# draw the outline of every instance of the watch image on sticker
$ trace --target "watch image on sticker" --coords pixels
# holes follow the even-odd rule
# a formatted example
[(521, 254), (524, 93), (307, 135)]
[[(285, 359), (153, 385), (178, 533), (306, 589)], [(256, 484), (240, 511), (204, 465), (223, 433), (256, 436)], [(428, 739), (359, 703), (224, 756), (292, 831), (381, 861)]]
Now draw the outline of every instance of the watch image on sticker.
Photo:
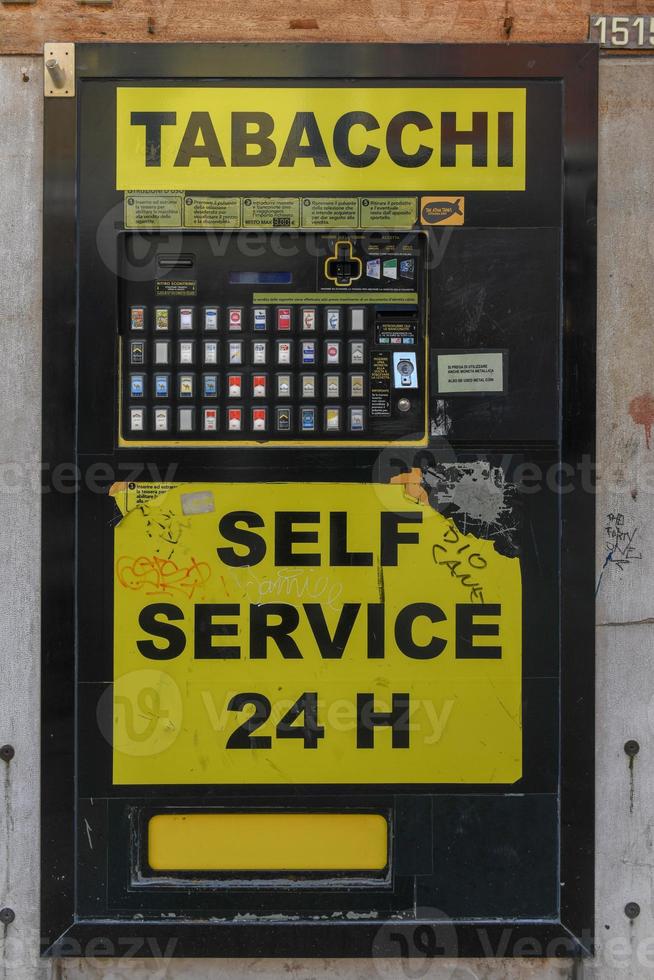
[(418, 383), (416, 357), (415, 353), (407, 352), (393, 352), (393, 362), (394, 388), (418, 388)]

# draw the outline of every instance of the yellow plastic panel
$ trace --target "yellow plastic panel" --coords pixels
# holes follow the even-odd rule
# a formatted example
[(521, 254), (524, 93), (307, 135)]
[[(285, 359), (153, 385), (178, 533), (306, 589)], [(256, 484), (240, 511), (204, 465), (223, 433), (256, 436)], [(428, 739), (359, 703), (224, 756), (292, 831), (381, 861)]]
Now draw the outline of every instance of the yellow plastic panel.
[[(124, 515), (114, 531), (114, 784), (119, 785), (237, 785), (513, 783), (522, 775), (522, 605), (520, 560), (497, 553), (493, 540), (461, 532), (452, 521), (407, 492), (402, 484), (300, 483), (246, 483), (128, 484), (114, 496)], [(390, 725), (375, 725), (366, 743), (363, 704), (371, 701), (377, 713), (389, 715), (395, 703), (409, 704), (404, 742), (398, 744)], [(331, 530), (339, 512), (347, 524), (347, 549), (362, 554), (363, 565), (346, 565), (333, 551)], [(281, 648), (263, 629), (262, 610), (276, 628), (280, 605), (298, 624), (287, 632), (293, 647)], [(384, 528), (397, 519), (401, 530), (394, 557), (383, 551)], [(246, 547), (229, 527), (245, 512), (249, 528)], [(331, 649), (337, 630), (341, 633), (340, 649)], [(288, 537), (296, 534), (310, 528), (310, 538)], [(243, 728), (250, 722), (256, 741)], [(408, 616), (412, 634), (402, 631)]]
[[(116, 153), (117, 190), (170, 190), (263, 191), (287, 191), (297, 197), (308, 191), (409, 191), (524, 190), (526, 169), (526, 88), (506, 83), (503, 87), (474, 86), (460, 87), (340, 87), (336, 98), (334, 87), (168, 86), (163, 87), (121, 86), (117, 88)], [(443, 114), (453, 112), (458, 133), (469, 134), (478, 118), (484, 123), (485, 161), (474, 160), (471, 143), (454, 143), (454, 165), (442, 165)], [(301, 121), (305, 112), (315, 119), (314, 148), (320, 146), (320, 166), (316, 166), (316, 154), (298, 150), (298, 136), (308, 145)], [(252, 113), (265, 113), (270, 125), (266, 132), (244, 132), (237, 121)], [(142, 114), (165, 113), (168, 120), (148, 142)], [(347, 127), (347, 137), (340, 131), (347, 112), (366, 112), (375, 128), (369, 130), (359, 122)], [(369, 154), (365, 168), (348, 162), (349, 154)], [(400, 119), (415, 118), (418, 112), (423, 123), (405, 122), (396, 140), (393, 134)], [(501, 120), (510, 119), (510, 136), (501, 137)], [(410, 167), (396, 156), (400, 150), (413, 158)], [(398, 142), (391, 157), (389, 145)], [(509, 148), (510, 163), (504, 159)]]
[(388, 863), (388, 826), (385, 818), (378, 814), (257, 813), (192, 813), (188, 814), (160, 814), (150, 818), (148, 830), (148, 858), (151, 869), (171, 871), (339, 871), (343, 870), (382, 871)]

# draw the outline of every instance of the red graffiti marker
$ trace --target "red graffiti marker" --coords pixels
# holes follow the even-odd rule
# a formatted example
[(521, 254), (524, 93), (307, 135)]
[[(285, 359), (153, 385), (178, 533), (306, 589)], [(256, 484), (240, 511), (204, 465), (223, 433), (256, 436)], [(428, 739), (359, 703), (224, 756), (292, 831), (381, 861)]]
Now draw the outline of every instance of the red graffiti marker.
[(629, 413), (636, 424), (643, 425), (645, 430), (646, 445), (648, 449), (651, 448), (650, 442), (651, 438), (652, 426), (654, 423), (654, 399), (650, 393), (633, 398), (629, 404)]

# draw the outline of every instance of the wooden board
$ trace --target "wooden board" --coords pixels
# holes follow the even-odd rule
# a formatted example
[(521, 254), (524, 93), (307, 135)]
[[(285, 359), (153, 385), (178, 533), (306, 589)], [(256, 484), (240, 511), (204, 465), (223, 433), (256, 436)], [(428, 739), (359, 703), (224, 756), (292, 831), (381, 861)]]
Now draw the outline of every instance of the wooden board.
[[(0, 54), (41, 53), (44, 41), (170, 42), (175, 41), (375, 41), (534, 42), (581, 42), (587, 38), (589, 12), (599, 10), (614, 11), (610, 4), (599, 3), (592, 6), (578, 0), (349, 0), (336, 6), (313, 0), (252, 0), (242, 4), (210, 0), (114, 0), (111, 5), (101, 6), (77, 0), (38, 0), (34, 3), (2, 2), (0, 6)], [(654, 1), (615, 0), (618, 13), (654, 13)]]

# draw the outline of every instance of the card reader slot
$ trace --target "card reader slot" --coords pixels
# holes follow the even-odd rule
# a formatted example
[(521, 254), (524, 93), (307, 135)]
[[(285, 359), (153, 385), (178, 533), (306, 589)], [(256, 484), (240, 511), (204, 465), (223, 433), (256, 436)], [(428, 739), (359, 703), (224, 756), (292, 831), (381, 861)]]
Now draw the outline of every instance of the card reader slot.
[(194, 265), (194, 257), (189, 254), (176, 255), (174, 254), (161, 254), (157, 256), (157, 264), (159, 268), (165, 269), (180, 268), (180, 267), (189, 268)]

